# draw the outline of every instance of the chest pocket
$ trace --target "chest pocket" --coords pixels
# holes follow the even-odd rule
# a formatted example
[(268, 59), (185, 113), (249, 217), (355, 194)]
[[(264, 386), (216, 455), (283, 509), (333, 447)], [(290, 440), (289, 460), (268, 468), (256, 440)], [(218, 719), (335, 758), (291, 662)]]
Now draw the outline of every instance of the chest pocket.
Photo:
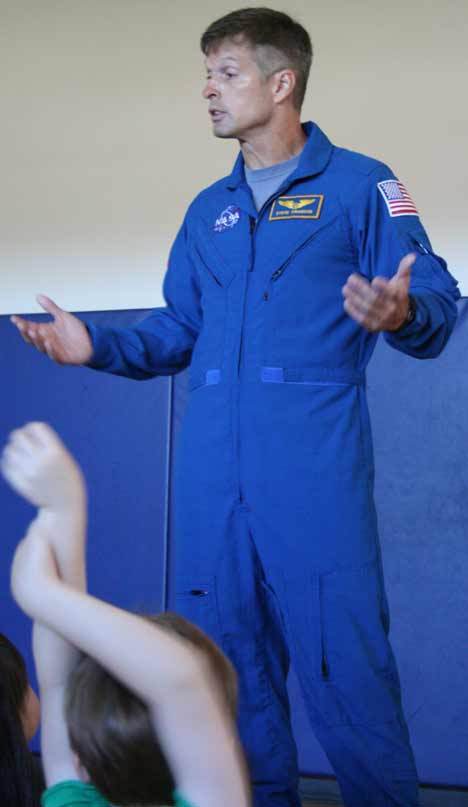
[(263, 361), (266, 367), (303, 368), (316, 365), (331, 367), (336, 366), (337, 357), (334, 352), (341, 339), (349, 339), (349, 334), (341, 334), (340, 329), (347, 320), (343, 307), (342, 288), (348, 277), (356, 268), (356, 260), (348, 239), (342, 216), (338, 214), (311, 231), (293, 246), (292, 250), (272, 264), (264, 295)]
[(213, 290), (213, 285), (221, 289), (227, 290), (239, 268), (239, 262), (236, 258), (236, 251), (235, 247), (236, 233), (228, 232), (214, 233), (205, 225), (198, 228), (195, 234), (192, 245), (202, 289), (208, 293)]
[(274, 269), (270, 276), (271, 282), (276, 282), (300, 256), (303, 252), (309, 255), (315, 256), (329, 252), (331, 248), (336, 247), (337, 243), (336, 234), (333, 234), (332, 229), (338, 218), (338, 214), (334, 216), (314, 227), (308, 232), (302, 235), (293, 246), (286, 251), (278, 245), (276, 260), (272, 265)]
[[(208, 293), (218, 290), (227, 289), (232, 281), (235, 273), (231, 267), (227, 266), (216, 250), (208, 245), (205, 246), (199, 243), (194, 243), (193, 250), (202, 290)], [(213, 290), (213, 284), (215, 284), (215, 288)]]
[(197, 274), (201, 293), (202, 325), (192, 356), (189, 385), (191, 390), (219, 383), (220, 369), (223, 365), (225, 346), (226, 324), (228, 300), (228, 290), (236, 274), (236, 268), (227, 261), (213, 242), (213, 238), (207, 227), (200, 227), (193, 235), (190, 245), (190, 252)]

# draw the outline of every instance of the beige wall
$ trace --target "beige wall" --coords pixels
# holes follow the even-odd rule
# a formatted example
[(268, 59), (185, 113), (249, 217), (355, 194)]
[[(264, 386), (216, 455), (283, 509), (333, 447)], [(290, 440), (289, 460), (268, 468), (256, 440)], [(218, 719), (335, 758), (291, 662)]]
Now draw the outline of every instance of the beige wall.
[[(39, 311), (33, 296), (38, 291), (46, 292), (66, 308), (81, 310), (151, 307), (161, 303), (161, 283), (169, 248), (188, 203), (199, 189), (229, 171), (237, 144), (214, 140), (201, 93), (204, 73), (198, 46), (199, 34), (212, 19), (246, 3), (178, 0), (0, 0), (1, 189), (0, 204), (0, 313)], [(437, 251), (444, 254), (468, 295), (468, 46), (468, 3), (464, 0), (394, 0), (340, 0), (272, 2), (272, 7), (288, 11), (308, 27), (315, 46), (315, 59), (303, 117), (315, 119), (335, 142), (381, 158), (390, 164), (411, 191)]]

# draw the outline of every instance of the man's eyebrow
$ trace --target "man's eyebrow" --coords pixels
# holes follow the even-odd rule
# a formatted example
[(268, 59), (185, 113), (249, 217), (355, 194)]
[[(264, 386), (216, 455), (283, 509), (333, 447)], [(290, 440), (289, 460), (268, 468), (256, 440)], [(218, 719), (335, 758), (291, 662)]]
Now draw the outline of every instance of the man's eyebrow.
[[(225, 66), (229, 61), (237, 66), (238, 64), (238, 59), (234, 56), (223, 56), (220, 61), (220, 67), (221, 67)], [(210, 72), (213, 68), (209, 67), (206, 63), (205, 67), (207, 72)]]

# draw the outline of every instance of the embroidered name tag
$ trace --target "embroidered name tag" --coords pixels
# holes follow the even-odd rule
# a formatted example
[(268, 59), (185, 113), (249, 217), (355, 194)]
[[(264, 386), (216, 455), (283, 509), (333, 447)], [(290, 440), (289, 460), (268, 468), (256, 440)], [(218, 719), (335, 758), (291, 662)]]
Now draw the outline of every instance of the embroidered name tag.
[(320, 216), (324, 198), (322, 194), (307, 195), (283, 196), (274, 200), (270, 211), (269, 220), (273, 221), (295, 219), (318, 219)]

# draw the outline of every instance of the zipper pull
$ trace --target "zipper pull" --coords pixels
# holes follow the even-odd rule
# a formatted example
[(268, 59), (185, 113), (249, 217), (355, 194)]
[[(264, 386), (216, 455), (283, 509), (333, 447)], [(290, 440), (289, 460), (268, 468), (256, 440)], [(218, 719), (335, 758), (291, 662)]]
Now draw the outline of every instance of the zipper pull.
[(422, 253), (427, 255), (431, 254), (429, 250), (419, 241), (415, 239), (415, 242), (419, 247)]
[(271, 279), (272, 281), (276, 281), (282, 274), (284, 270), (284, 267), (281, 267), (278, 269), (272, 274)]
[(256, 219), (251, 216), (249, 216), (249, 221), (250, 235), (253, 235), (256, 225)]

